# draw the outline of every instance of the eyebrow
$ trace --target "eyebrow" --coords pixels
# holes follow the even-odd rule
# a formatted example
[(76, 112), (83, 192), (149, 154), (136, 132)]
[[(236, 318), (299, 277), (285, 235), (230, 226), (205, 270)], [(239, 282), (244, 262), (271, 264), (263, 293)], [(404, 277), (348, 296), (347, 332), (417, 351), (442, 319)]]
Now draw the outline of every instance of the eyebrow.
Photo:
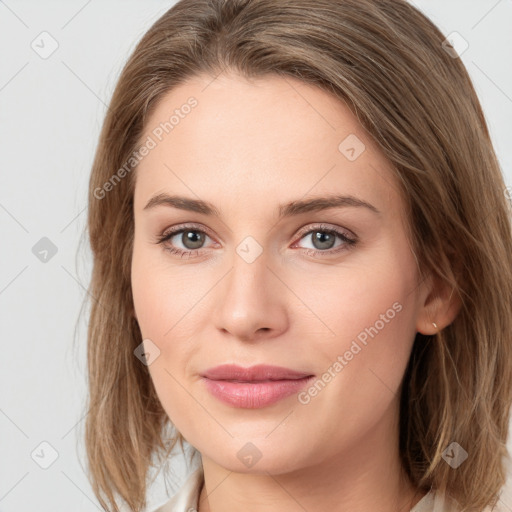
[[(381, 212), (373, 205), (365, 201), (350, 195), (331, 195), (323, 197), (316, 197), (304, 200), (297, 200), (279, 205), (279, 219), (299, 215), (304, 213), (321, 211), (332, 208), (351, 207), (359, 207), (365, 208), (380, 216)], [(221, 217), (220, 213), (214, 205), (206, 201), (180, 196), (161, 193), (151, 198), (143, 209), (149, 210), (159, 206), (173, 207), (179, 209), (199, 213), (210, 216)]]

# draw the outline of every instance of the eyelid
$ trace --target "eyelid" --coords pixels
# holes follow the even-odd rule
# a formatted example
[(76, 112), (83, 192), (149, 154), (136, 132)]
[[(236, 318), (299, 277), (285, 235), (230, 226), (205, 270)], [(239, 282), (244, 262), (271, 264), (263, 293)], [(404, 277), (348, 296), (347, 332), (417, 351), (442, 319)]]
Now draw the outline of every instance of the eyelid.
[[(315, 229), (328, 231), (332, 231), (336, 233), (341, 232), (347, 236), (347, 238), (358, 240), (358, 237), (351, 231), (346, 228), (343, 228), (339, 226), (330, 225), (325, 223), (309, 223), (299, 229), (299, 230), (295, 236), (297, 242), (299, 240), (306, 234), (308, 234)], [(176, 234), (183, 230), (189, 229), (192, 230), (204, 231), (210, 238), (215, 239), (215, 237), (210, 229), (203, 225), (192, 223), (182, 223), (165, 230), (159, 238), (160, 239), (172, 234)]]
[[(331, 232), (343, 241), (342, 248), (325, 250), (325, 251), (313, 249), (302, 249), (318, 255), (319, 254), (325, 253), (326, 257), (333, 256), (339, 252), (349, 249), (359, 243), (359, 237), (349, 230), (340, 226), (336, 226), (323, 223), (311, 223), (300, 228), (291, 247), (296, 247), (296, 244), (305, 236), (317, 231)], [(165, 230), (162, 234), (157, 236), (155, 243), (165, 245), (165, 243), (178, 234), (188, 230), (202, 232), (215, 241), (216, 237), (212, 235), (212, 231), (205, 226), (195, 223), (182, 223)], [(206, 248), (192, 249), (187, 249), (165, 248), (172, 253), (179, 253), (191, 255), (206, 250)]]
[(214, 239), (216, 238), (211, 230), (205, 226), (200, 224), (192, 223), (184, 223), (175, 225), (170, 228), (166, 229), (158, 238), (164, 238), (171, 234), (174, 235), (181, 231), (188, 230), (195, 230), (203, 232), (207, 234), (210, 238)]
[(296, 236), (298, 239), (302, 238), (305, 234), (309, 234), (310, 232), (315, 230), (328, 231), (332, 231), (336, 233), (341, 233), (347, 237), (358, 241), (358, 237), (351, 231), (346, 228), (339, 226), (331, 225), (324, 223), (310, 223), (305, 226), (299, 230)]

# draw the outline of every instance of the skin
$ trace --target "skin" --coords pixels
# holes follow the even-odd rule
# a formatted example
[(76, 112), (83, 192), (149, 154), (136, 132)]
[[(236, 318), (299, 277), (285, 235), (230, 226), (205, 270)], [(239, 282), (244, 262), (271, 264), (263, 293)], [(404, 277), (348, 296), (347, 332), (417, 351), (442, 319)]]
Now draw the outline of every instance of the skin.
[[(201, 454), (205, 478), (199, 505), (200, 512), (333, 510), (359, 512), (377, 510), (384, 512), (408, 511), (425, 495), (402, 476), (398, 450), (398, 409), (401, 384), (416, 332), (431, 334), (451, 323), (459, 306), (449, 301), (450, 291), (431, 278), (420, 282), (416, 259), (407, 240), (403, 204), (389, 163), (344, 103), (320, 89), (291, 78), (268, 77), (249, 80), (234, 74), (223, 74), (216, 78), (201, 75), (168, 92), (148, 119), (142, 141), (192, 95), (199, 103), (141, 162), (137, 168), (134, 201), (135, 233), (132, 266), (132, 285), (135, 313), (144, 339), (150, 339), (161, 353), (148, 367), (161, 403), (173, 424)], [(403, 307), (308, 404), (299, 403), (296, 394), (261, 409), (244, 409), (224, 404), (208, 392), (199, 374), (206, 369), (226, 362), (249, 366), (260, 363), (284, 366), (320, 377), (367, 327), (373, 326), (395, 302)], [(363, 207), (333, 208), (278, 220), (278, 204), (336, 193), (355, 196), (377, 207), (380, 216)], [(221, 213), (220, 218), (163, 205), (144, 210), (151, 197), (163, 192), (211, 202)], [(156, 242), (158, 236), (183, 223), (194, 223), (207, 232), (198, 254), (180, 233), (165, 244), (193, 253), (181, 258)], [(311, 234), (320, 222), (360, 241), (351, 247), (336, 236), (335, 246), (315, 245)], [(364, 143), (366, 149), (351, 162), (337, 146), (351, 133)], [(251, 264), (237, 254), (237, 246), (250, 235), (263, 251)], [(262, 457), (249, 468), (236, 455), (249, 442), (256, 446)]]

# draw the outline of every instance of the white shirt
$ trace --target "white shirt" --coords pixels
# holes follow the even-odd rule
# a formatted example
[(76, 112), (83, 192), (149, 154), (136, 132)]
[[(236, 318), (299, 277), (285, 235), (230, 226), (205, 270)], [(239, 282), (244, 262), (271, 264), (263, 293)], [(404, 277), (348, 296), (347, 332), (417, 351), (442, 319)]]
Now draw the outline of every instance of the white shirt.
[[(180, 490), (166, 503), (152, 512), (197, 512), (199, 497), (204, 478), (202, 465), (189, 476)], [(453, 502), (449, 503), (441, 493), (431, 489), (409, 512), (457, 512), (457, 508), (455, 507)], [(499, 512), (504, 509), (499, 508), (499, 504), (491, 512)], [(488, 507), (485, 511), (492, 510)]]

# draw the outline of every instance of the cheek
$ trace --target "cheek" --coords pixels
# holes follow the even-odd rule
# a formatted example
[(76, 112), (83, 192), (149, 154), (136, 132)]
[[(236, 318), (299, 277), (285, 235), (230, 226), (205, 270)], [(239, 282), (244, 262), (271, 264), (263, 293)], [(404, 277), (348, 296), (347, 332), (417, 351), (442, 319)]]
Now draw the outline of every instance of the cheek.
[(313, 275), (303, 272), (300, 277), (289, 276), (290, 281), (294, 282), (293, 290), (309, 308), (307, 315), (294, 316), (294, 323), (308, 323), (312, 326), (317, 326), (317, 331), (325, 333), (324, 342), (336, 350), (348, 348), (352, 340), (359, 339), (361, 343), (373, 339), (385, 339), (387, 346), (398, 345), (408, 338), (411, 331), (411, 317), (414, 307), (409, 307), (414, 296), (414, 273), (406, 254), (398, 254), (390, 248), (385, 248), (378, 254), (372, 254), (371, 259), (358, 261), (355, 265), (335, 268), (331, 267), (322, 268)]
[[(324, 271), (324, 275), (317, 275), (301, 280), (301, 287), (297, 289), (297, 293), (315, 314), (314, 321), (322, 335), (310, 336), (309, 344), (315, 344), (318, 362), (322, 361), (325, 371), (335, 375), (326, 387), (332, 388), (332, 392), (344, 395), (347, 400), (356, 399), (361, 401), (359, 407), (368, 399), (381, 397), (392, 399), (399, 386), (408, 361), (415, 334), (415, 267), (404, 243), (403, 247), (391, 246), (383, 247), (378, 256), (374, 253), (370, 261), (362, 261), (350, 268), (336, 269), (331, 268)], [(307, 325), (303, 325), (303, 332), (307, 332)], [(306, 324), (312, 322), (309, 314)], [(326, 373), (324, 381), (330, 378)]]
[(136, 238), (133, 251), (131, 275), (133, 300), (137, 318), (143, 337), (163, 341), (171, 337), (173, 327), (197, 299), (194, 292), (197, 287), (192, 286), (194, 276), (188, 276), (189, 273), (184, 265), (178, 269), (166, 266), (166, 259), (162, 254), (164, 249), (144, 247), (142, 242), (138, 243)]
[(162, 314), (166, 306), (165, 303), (166, 298), (163, 293), (164, 287), (162, 283), (154, 279), (154, 275), (145, 267), (137, 265), (135, 261), (132, 267), (132, 290), (134, 306), (138, 322), (143, 338), (157, 339), (161, 337), (162, 333), (166, 328), (167, 320)]
[[(319, 316), (332, 332), (321, 338), (314, 339), (310, 337), (309, 343), (315, 346), (315, 352), (306, 352), (316, 357), (317, 378), (300, 398), (305, 417), (324, 418), (323, 434), (335, 443), (343, 444), (350, 439), (354, 440), (378, 426), (399, 396), (399, 389), (409, 357), (415, 332), (414, 306), (410, 303), (412, 296), (406, 269), (394, 271), (388, 266), (379, 273), (377, 265), (374, 271), (363, 276), (354, 271), (334, 279), (319, 293), (304, 295), (305, 301)], [(305, 436), (315, 437), (315, 423), (304, 422)]]
[(135, 248), (132, 261), (132, 289), (134, 306), (143, 340), (150, 340), (159, 349), (159, 354), (148, 367), (157, 395), (168, 417), (180, 432), (189, 432), (187, 416), (184, 412), (192, 410), (191, 396), (185, 389), (187, 363), (193, 356), (193, 345), (187, 342), (191, 337), (183, 335), (183, 327), (186, 322), (179, 321), (187, 312), (186, 301), (186, 288), (161, 269), (158, 262), (151, 259), (151, 254), (145, 254)]

